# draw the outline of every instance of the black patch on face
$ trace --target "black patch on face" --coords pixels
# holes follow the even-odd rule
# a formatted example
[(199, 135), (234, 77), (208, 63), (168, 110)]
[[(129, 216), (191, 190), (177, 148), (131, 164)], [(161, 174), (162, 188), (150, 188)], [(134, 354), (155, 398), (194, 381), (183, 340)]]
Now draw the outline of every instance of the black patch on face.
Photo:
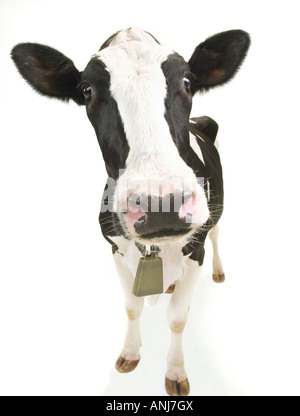
[(180, 55), (174, 54), (167, 59), (162, 65), (162, 70), (165, 76), (167, 84), (167, 96), (165, 102), (166, 111), (165, 116), (167, 123), (168, 123), (171, 135), (180, 155), (185, 162), (187, 162), (189, 147), (189, 120), (192, 104), (192, 96), (190, 91), (186, 87), (183, 79), (191, 77), (189, 66)]
[(110, 91), (110, 76), (103, 63), (98, 58), (93, 58), (87, 66), (82, 75), (82, 85), (86, 84), (92, 87), (91, 97), (86, 102), (87, 114), (95, 130), (100, 147), (101, 148), (107, 171), (109, 176), (116, 180), (119, 176), (119, 170), (125, 168), (125, 164), (129, 151), (129, 146), (126, 137), (116, 101), (112, 97)]

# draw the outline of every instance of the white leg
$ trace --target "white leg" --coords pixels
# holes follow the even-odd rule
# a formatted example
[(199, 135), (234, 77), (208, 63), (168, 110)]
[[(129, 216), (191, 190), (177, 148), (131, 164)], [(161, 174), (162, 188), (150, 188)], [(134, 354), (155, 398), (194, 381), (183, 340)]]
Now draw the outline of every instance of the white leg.
[(118, 253), (114, 253), (114, 259), (115, 263), (123, 290), (125, 297), (125, 305), (128, 318), (128, 327), (124, 347), (119, 358), (116, 363), (116, 369), (122, 373), (126, 373), (135, 369), (140, 359), (139, 350), (141, 346), (140, 325), (139, 320), (144, 304), (144, 298), (139, 298), (132, 294), (132, 290), (134, 279), (126, 264), (123, 256)]
[(182, 341), (183, 331), (187, 320), (189, 308), (192, 297), (201, 269), (196, 261), (188, 259), (187, 258), (182, 280), (176, 282), (175, 290), (171, 298), (167, 313), (168, 323), (171, 330), (171, 344), (168, 356), (168, 364), (166, 376), (166, 391), (172, 396), (186, 396), (189, 392), (189, 384), (184, 367), (184, 360), (182, 346)]
[(225, 275), (223, 269), (222, 263), (219, 255), (218, 246), (218, 240), (219, 228), (218, 223), (210, 232), (209, 236), (211, 240), (213, 249), (213, 280), (217, 283), (221, 283), (225, 281)]

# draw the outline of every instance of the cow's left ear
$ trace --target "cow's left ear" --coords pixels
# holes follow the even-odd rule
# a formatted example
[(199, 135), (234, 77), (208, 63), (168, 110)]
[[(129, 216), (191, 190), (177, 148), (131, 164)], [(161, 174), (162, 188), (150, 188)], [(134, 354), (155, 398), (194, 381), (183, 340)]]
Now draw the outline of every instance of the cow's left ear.
[(22, 43), (15, 46), (11, 52), (11, 56), (20, 73), (27, 82), (38, 92), (49, 97), (54, 97), (66, 101), (72, 99), (79, 105), (84, 104), (84, 98), (79, 86), (81, 78), (81, 74), (76, 68), (72, 60), (68, 58), (60, 52), (48, 46), (34, 43)]
[(189, 62), (190, 67), (193, 75), (192, 90), (193, 94), (199, 91), (204, 91), (216, 86), (222, 85), (233, 78), (246, 56), (250, 43), (250, 38), (249, 34), (241, 30), (232, 30), (217, 34), (209, 38), (198, 46), (195, 50)]

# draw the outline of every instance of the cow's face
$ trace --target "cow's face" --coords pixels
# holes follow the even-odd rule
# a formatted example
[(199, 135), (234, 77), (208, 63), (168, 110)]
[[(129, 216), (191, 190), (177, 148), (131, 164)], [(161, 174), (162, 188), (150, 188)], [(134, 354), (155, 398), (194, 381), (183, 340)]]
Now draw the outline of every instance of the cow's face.
[(93, 57), (82, 74), (81, 87), (83, 91), (88, 115), (95, 129), (103, 154), (109, 175), (117, 181), (114, 193), (114, 210), (118, 212), (125, 231), (136, 238), (172, 238), (188, 233), (197, 224), (203, 224), (208, 218), (209, 213), (203, 190), (193, 172), (187, 165), (189, 146), (189, 117), (192, 103), (191, 82), (192, 76), (189, 65), (177, 54), (161, 46), (151, 35), (139, 30), (120, 31)]
[(21, 73), (33, 87), (43, 94), (63, 99), (71, 99), (86, 106), (88, 116), (95, 130), (104, 158), (108, 174), (113, 185), (111, 189), (113, 201), (112, 209), (118, 213), (125, 235), (146, 242), (186, 237), (209, 219), (209, 209), (201, 183), (187, 163), (189, 151), (189, 119), (192, 103), (192, 96), (196, 91), (205, 90), (224, 83), (233, 77), (246, 54), (249, 44), (249, 37), (244, 31), (231, 31), (216, 35), (198, 46), (188, 64), (180, 55), (162, 46), (148, 33), (137, 29), (131, 29), (117, 33), (107, 40), (96, 55), (92, 57), (85, 70), (81, 74), (69, 59), (54, 49), (38, 44), (23, 44), (16, 46), (11, 54)]

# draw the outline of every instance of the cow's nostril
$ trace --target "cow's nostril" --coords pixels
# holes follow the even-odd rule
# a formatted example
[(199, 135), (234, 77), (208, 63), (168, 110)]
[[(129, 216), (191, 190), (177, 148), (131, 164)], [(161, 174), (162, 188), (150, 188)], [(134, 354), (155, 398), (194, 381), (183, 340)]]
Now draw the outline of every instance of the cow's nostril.
[(184, 190), (182, 194), (183, 200), (183, 202), (185, 202), (189, 199), (193, 197), (193, 191), (189, 190), (185, 190), (185, 192)]

